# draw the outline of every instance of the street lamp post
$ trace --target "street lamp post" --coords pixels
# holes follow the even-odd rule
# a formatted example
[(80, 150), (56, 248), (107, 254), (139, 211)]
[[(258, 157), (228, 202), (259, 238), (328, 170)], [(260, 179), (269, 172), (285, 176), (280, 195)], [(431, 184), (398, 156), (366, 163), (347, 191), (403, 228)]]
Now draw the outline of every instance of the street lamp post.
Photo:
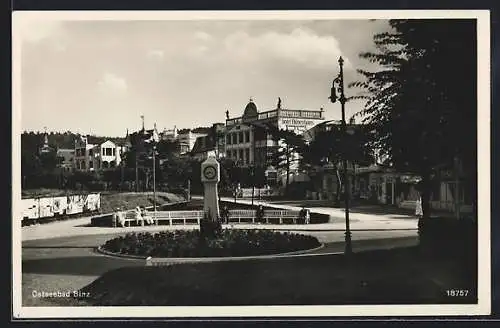
[[(349, 212), (349, 206), (350, 190), (347, 167), (346, 149), (344, 149), (342, 161), (343, 168), (344, 188), (345, 210), (345, 220), (346, 224), (345, 233), (345, 254), (348, 255), (352, 254), (352, 245), (350, 225)], [(343, 136), (347, 136), (347, 132), (345, 116), (345, 106), (346, 100), (344, 92), (344, 86), (343, 65), (344, 61), (341, 56), (338, 61), (340, 70), (338, 77), (333, 80), (330, 99), (332, 103), (336, 102), (337, 98), (335, 93), (336, 83), (338, 84), (338, 89), (340, 93), (339, 102), (341, 103), (342, 125), (341, 123)]]
[(255, 174), (254, 173), (254, 167), (252, 164), (250, 167), (251, 172), (252, 186), (252, 193), (251, 204), (253, 207), (254, 203), (255, 186), (254, 178)]
[(153, 154), (152, 153), (153, 167), (153, 206), (154, 210), (153, 215), (153, 219), (157, 224), (156, 217), (156, 187), (156, 159), (155, 161), (156, 156), (156, 152), (157, 144), (159, 141), (159, 137), (158, 137), (156, 124), (155, 122), (152, 134)]
[(154, 218), (154, 222), (156, 222), (156, 177), (156, 173), (155, 169), (156, 165), (155, 161), (156, 145), (155, 143), (153, 146), (153, 198), (154, 214), (153, 212)]

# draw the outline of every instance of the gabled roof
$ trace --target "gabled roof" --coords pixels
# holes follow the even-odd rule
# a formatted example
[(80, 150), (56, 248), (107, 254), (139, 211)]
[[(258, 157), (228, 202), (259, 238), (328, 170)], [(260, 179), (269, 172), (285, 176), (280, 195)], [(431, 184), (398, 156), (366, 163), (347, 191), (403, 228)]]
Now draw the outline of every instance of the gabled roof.
[(191, 149), (191, 153), (200, 153), (215, 149), (215, 144), (212, 137), (211, 139), (210, 136), (202, 136), (197, 138), (192, 150)]
[(101, 144), (107, 140), (107, 139), (103, 137), (91, 136), (87, 136), (87, 143), (90, 144), (97, 144), (97, 145)]

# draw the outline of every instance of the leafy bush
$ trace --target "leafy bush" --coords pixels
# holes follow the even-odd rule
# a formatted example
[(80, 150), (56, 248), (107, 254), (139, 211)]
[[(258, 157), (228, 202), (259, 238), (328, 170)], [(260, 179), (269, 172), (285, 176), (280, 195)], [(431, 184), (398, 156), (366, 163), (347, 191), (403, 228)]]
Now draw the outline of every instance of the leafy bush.
[(217, 237), (221, 235), (222, 229), (222, 225), (220, 220), (214, 221), (211, 220), (206, 218), (204, 218), (200, 220), (200, 236), (204, 238), (212, 239)]
[(208, 239), (200, 238), (200, 230), (184, 231), (172, 231), (153, 233), (131, 233), (109, 240), (102, 246), (104, 250), (115, 253), (141, 256), (164, 257), (226, 257), (251, 256), (292, 252), (317, 247), (321, 244), (315, 237), (285, 232), (284, 233), (267, 230), (255, 230), (223, 229), (217, 238)]

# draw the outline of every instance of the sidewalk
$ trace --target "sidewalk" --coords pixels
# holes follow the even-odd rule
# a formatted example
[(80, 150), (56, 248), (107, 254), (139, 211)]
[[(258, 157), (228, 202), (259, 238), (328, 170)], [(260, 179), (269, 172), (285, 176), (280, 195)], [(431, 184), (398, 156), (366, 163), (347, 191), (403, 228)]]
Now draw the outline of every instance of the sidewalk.
[[(359, 209), (353, 208), (350, 212), (350, 217), (353, 222), (360, 221), (366, 222), (368, 221), (391, 222), (396, 220), (394, 219), (404, 219), (404, 221), (408, 221), (417, 222), (417, 220), (414, 216), (403, 214), (388, 213), (380, 211), (377, 213), (372, 213), (369, 211), (360, 211)], [(330, 223), (333, 223), (345, 220), (345, 211), (343, 208), (325, 207), (313, 207), (309, 210), (314, 213), (318, 213), (328, 215), (330, 216)], [(272, 207), (280, 209), (295, 211), (300, 211), (302, 207), (292, 205), (275, 203), (271, 203), (263, 201), (258, 202), (254, 201), (254, 204), (261, 204), (264, 206)], [(236, 202), (242, 204), (251, 205), (251, 200), (241, 199), (237, 199)], [(234, 198), (223, 198), (221, 200), (234, 202)]]
[[(149, 232), (169, 230), (188, 229), (196, 229), (198, 226), (194, 224), (186, 225), (176, 225), (170, 226), (166, 225), (154, 226), (122, 227), (96, 227), (90, 226), (91, 217), (83, 217), (85, 218), (71, 219), (63, 221), (58, 221), (45, 224), (22, 227), (20, 231), (22, 241), (28, 240), (43, 239), (68, 236), (93, 235), (114, 233), (141, 232)], [(418, 221), (416, 218), (406, 215), (386, 214), (372, 214), (360, 213), (353, 211), (350, 217), (350, 228), (354, 231), (381, 231), (416, 230)], [(330, 215), (330, 222), (321, 224), (311, 224), (307, 225), (299, 224), (248, 224), (244, 223), (224, 225), (224, 227), (229, 227), (245, 229), (270, 229), (284, 231), (308, 231), (312, 232), (345, 231), (345, 214), (343, 209), (335, 208), (312, 208), (310, 211)], [(298, 211), (302, 208), (296, 206), (283, 204), (274, 204), (261, 202), (263, 205), (286, 210)], [(243, 204), (251, 204), (251, 200), (244, 200), (238, 199), (237, 202)], [(228, 198), (221, 198), (225, 201), (234, 201), (234, 199)], [(200, 196), (192, 198), (196, 199)]]
[[(35, 225), (23, 227), (20, 232), (22, 241), (86, 235), (115, 234), (134, 232), (151, 232), (175, 230), (185, 230), (198, 228), (197, 224), (167, 226), (169, 225), (149, 226), (117, 227), (96, 227), (90, 226), (90, 218), (82, 218), (73, 220), (61, 221), (39, 225)], [(222, 228), (249, 229), (267, 229), (281, 231), (338, 232), (345, 232), (345, 222), (335, 222), (331, 223), (302, 225), (292, 224), (245, 224), (247, 223), (224, 224)], [(415, 223), (404, 221), (399, 224), (378, 222), (353, 222), (351, 225), (351, 231), (405, 231), (416, 230), (417, 227)]]

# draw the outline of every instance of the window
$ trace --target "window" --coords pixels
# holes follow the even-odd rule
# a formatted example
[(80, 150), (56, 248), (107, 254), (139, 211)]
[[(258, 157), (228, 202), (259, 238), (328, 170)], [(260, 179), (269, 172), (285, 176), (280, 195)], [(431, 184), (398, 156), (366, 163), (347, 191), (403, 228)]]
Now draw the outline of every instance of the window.
[(231, 158), (231, 151), (227, 150), (229, 151), (226, 151), (226, 156), (229, 158)]
[(82, 161), (81, 169), (84, 169), (82, 170), (86, 169), (86, 162), (84, 161)]
[(245, 141), (246, 143), (250, 142), (250, 133), (251, 132), (247, 131), (245, 133)]
[(238, 140), (239, 138), (239, 143), (243, 143), (244, 142), (243, 137), (243, 132), (239, 132), (239, 136)]
[(93, 161), (89, 161), (89, 169), (92, 169), (93, 167)]
[(239, 159), (242, 160), (243, 160), (243, 149), (239, 149)]
[(112, 148), (112, 155), (115, 156), (116, 156), (116, 149), (114, 148)]
[(237, 144), (238, 143), (237, 140), (237, 133), (233, 133), (232, 136), (232, 142), (233, 144)]
[(231, 144), (231, 135), (229, 134), (228, 133), (226, 137), (227, 141), (227, 144)]
[(112, 156), (112, 148), (104, 148), (104, 152), (103, 150), (105, 156)]
[(233, 154), (232, 158), (235, 160), (239, 159), (237, 157), (237, 150), (233, 150)]
[(250, 149), (248, 148), (246, 149), (245, 150), (245, 160), (246, 164), (250, 163)]

